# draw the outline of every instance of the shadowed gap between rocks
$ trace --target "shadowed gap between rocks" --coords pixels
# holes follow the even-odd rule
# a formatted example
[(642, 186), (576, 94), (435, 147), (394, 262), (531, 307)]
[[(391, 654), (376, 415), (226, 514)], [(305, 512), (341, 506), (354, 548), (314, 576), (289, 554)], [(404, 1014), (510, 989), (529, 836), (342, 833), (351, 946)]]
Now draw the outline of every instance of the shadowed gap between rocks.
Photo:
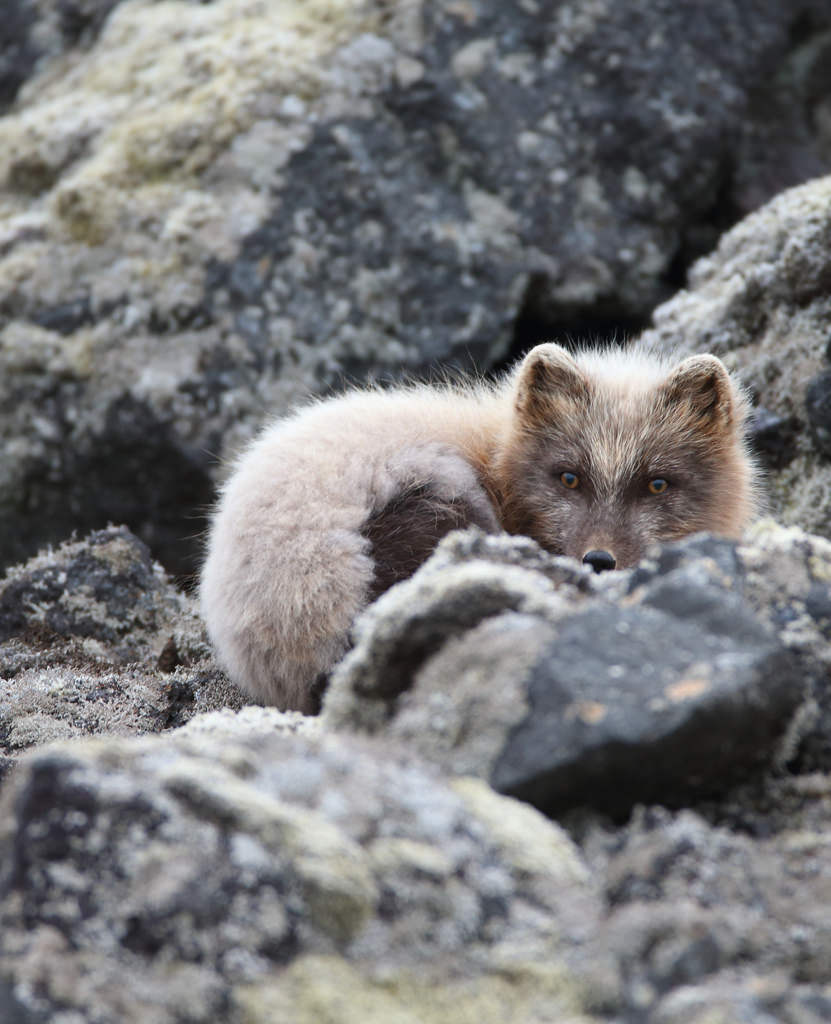
[(171, 427), (160, 421), (146, 404), (127, 397), (114, 404), (108, 413), (102, 437), (91, 438), (83, 448), (68, 448), (59, 472), (45, 472), (42, 466), (33, 467), (25, 483), (27, 518), (15, 517), (14, 525), (0, 531), (0, 566), (25, 560), (47, 545), (62, 542), (75, 532), (84, 533), (112, 524), (129, 526), (146, 544), (181, 588), (192, 588), (201, 561), (202, 543), (209, 509), (215, 497), (215, 487), (209, 471), (211, 460), (209, 453), (185, 446), (175, 435)]
[(540, 299), (548, 286), (545, 275), (532, 275), (514, 324), (512, 340), (506, 359), (493, 370), (498, 372), (510, 366), (536, 344), (555, 341), (572, 350), (591, 345), (620, 344), (637, 335), (649, 325), (649, 315), (628, 314), (613, 303), (567, 311), (546, 312)]

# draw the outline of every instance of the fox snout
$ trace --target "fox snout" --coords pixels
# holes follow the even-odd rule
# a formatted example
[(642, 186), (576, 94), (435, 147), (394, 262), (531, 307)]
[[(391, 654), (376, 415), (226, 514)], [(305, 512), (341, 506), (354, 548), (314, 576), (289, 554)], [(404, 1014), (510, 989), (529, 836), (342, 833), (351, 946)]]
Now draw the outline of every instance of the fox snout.
[(584, 554), (582, 560), (583, 564), (589, 565), (597, 573), (615, 569), (617, 562), (616, 558), (610, 551), (602, 549), (591, 549)]

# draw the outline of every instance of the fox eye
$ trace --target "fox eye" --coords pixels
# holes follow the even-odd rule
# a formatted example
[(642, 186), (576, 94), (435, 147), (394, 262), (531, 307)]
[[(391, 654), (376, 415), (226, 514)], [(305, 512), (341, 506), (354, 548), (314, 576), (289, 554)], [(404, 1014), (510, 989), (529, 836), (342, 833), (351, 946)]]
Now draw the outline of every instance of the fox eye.
[(580, 481), (578, 476), (572, 472), (567, 471), (560, 473), (560, 481), (567, 489), (576, 489), (578, 486)]
[(649, 481), (648, 486), (649, 492), (655, 495), (664, 493), (669, 488), (669, 482), (663, 478), (655, 478)]

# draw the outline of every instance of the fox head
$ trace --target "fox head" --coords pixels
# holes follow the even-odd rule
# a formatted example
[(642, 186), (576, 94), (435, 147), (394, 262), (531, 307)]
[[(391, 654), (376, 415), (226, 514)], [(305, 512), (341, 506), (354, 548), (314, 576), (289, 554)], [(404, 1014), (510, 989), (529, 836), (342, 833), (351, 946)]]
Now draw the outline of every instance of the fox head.
[(754, 468), (743, 439), (748, 406), (745, 396), (719, 359), (711, 355), (692, 356), (673, 366), (641, 349), (587, 351), (573, 356), (557, 344), (543, 344), (530, 351), (514, 374), (512, 425), (496, 465), (503, 526), (511, 532), (529, 535), (550, 551), (574, 557), (600, 569), (630, 567), (640, 560), (650, 544), (705, 530), (729, 537), (739, 535), (755, 510)]

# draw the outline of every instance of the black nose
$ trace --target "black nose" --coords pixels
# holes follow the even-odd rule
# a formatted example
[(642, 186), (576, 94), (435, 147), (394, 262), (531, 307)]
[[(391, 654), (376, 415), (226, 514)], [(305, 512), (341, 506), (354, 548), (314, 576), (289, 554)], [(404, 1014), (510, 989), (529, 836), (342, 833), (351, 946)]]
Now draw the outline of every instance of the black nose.
[(600, 572), (614, 569), (616, 565), (616, 560), (612, 554), (605, 550), (589, 550), (582, 558), (583, 563), (591, 566), (595, 572)]

